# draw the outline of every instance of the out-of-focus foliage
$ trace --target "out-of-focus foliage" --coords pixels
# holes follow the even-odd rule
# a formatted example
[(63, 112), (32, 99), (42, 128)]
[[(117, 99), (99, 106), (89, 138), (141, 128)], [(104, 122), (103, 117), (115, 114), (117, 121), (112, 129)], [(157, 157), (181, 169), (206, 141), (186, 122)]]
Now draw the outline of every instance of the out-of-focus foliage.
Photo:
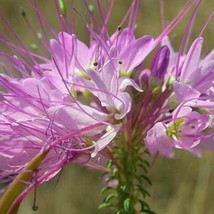
[[(213, 182), (214, 176), (214, 171), (213, 167), (214, 161), (214, 155), (210, 153), (203, 154), (203, 157), (199, 159), (188, 153), (184, 153), (178, 152), (174, 159), (170, 160), (163, 158), (158, 158), (151, 170), (151, 178), (153, 181), (153, 185), (150, 190), (152, 197), (150, 203), (156, 212), (160, 214), (179, 214), (183, 213), (194, 214), (212, 214), (214, 211), (214, 202), (213, 204), (214, 192)], [(37, 204), (39, 207), (38, 214), (50, 213), (55, 214), (63, 213), (64, 214), (95, 214), (97, 213), (108, 214), (102, 210), (97, 212), (97, 207), (100, 203), (102, 199), (99, 191), (102, 185), (101, 173), (95, 172), (84, 168), (73, 166), (65, 167), (57, 183), (57, 178), (50, 182), (44, 184), (37, 190)], [(30, 22), (35, 29), (39, 29), (33, 12), (28, 0), (0, 0), (1, 11), (9, 21), (17, 33), (28, 47), (34, 42), (34, 39), (19, 13), (19, 7), (22, 6), (25, 10)], [(161, 31), (160, 6), (158, 0), (142, 0), (142, 4), (138, 16), (139, 21), (136, 31), (136, 35), (151, 34), (156, 37)], [(214, 2), (210, 0), (204, 0), (199, 11), (192, 34), (192, 41), (197, 35), (214, 7)], [(110, 32), (114, 30), (125, 13), (131, 1), (118, 0), (113, 11), (109, 24)], [(37, 0), (38, 4), (42, 12), (45, 16), (55, 28), (59, 28), (57, 23), (57, 18), (53, 0)], [(186, 1), (180, 0), (165, 0), (165, 13), (166, 23), (169, 23)], [(204, 35), (205, 41), (203, 53), (205, 53), (214, 48), (214, 19), (207, 28)], [(188, 19), (186, 17), (177, 28), (170, 36), (172, 42), (175, 48), (178, 48), (181, 37)], [(21, 207), (19, 213), (24, 214), (36, 213), (32, 210), (33, 198), (33, 191), (25, 200)], [(80, 18), (76, 15), (76, 34), (83, 40), (87, 41), (87, 32)], [(75, 7), (83, 16), (87, 16), (80, 1), (75, 0)], [(9, 34), (9, 33), (1, 22), (0, 27), (0, 33)]]

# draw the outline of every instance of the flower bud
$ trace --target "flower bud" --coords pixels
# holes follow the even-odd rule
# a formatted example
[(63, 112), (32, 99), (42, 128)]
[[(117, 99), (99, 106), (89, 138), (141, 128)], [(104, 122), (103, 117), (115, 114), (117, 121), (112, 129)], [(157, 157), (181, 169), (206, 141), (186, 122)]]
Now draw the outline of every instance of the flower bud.
[(151, 66), (151, 76), (155, 77), (159, 79), (163, 80), (168, 66), (169, 60), (170, 51), (168, 47), (166, 46), (162, 46), (155, 55), (152, 61)]

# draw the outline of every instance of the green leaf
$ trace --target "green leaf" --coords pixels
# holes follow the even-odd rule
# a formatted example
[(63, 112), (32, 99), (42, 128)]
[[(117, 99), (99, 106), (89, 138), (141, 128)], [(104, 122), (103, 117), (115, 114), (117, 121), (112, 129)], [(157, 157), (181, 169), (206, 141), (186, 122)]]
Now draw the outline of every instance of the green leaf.
[(107, 187), (103, 187), (100, 192), (102, 194), (109, 190), (114, 189), (112, 187), (106, 186)]
[(141, 174), (142, 175), (135, 175), (135, 177), (140, 184), (142, 184), (143, 180), (144, 180), (150, 185), (152, 185), (152, 183), (150, 179), (145, 175)]
[(102, 209), (112, 207), (112, 204), (108, 203), (101, 203), (103, 204), (99, 205), (98, 209)]
[(104, 203), (108, 203), (111, 199), (116, 197), (117, 195), (113, 193), (111, 194), (110, 194), (104, 199)]
[(131, 205), (131, 200), (132, 199), (128, 198), (124, 201), (124, 208), (125, 212), (129, 212)]
[(149, 205), (145, 202), (141, 200), (139, 200), (139, 201), (141, 205), (141, 209), (142, 211), (145, 210), (150, 210), (150, 209)]
[(113, 164), (112, 160), (110, 160), (107, 165), (107, 168), (110, 169), (111, 168)]
[(135, 175), (136, 180), (137, 180), (140, 185), (142, 184), (142, 176), (140, 175)]
[(120, 185), (120, 190), (119, 188), (120, 192), (124, 193), (128, 192), (126, 191), (127, 189), (126, 185)]
[(152, 185), (152, 183), (150, 179), (146, 176), (145, 175), (141, 175), (144, 180), (150, 185)]
[(103, 177), (109, 174), (109, 172), (104, 172), (100, 175)]
[(143, 163), (140, 163), (139, 166), (140, 167), (147, 173), (148, 172), (148, 168), (147, 170), (148, 166), (147, 168)]
[(150, 167), (150, 163), (146, 160), (141, 158), (140, 160), (143, 165), (149, 167)]
[(109, 176), (109, 177), (105, 179), (106, 183), (110, 182), (111, 181), (115, 180), (115, 177), (111, 176)]
[(140, 185), (137, 185), (137, 186), (139, 190), (142, 194), (145, 199), (146, 196), (151, 197), (151, 196), (147, 190)]
[(116, 168), (114, 168), (112, 174), (114, 176), (116, 176), (118, 172), (118, 169)]
[(145, 202), (141, 200), (139, 200), (139, 201), (141, 205), (141, 211), (148, 214), (157, 214), (155, 212), (151, 211), (151, 210), (148, 204)]
[(156, 214), (156, 213), (150, 210), (144, 209), (146, 210), (141, 210), (145, 213), (150, 214)]

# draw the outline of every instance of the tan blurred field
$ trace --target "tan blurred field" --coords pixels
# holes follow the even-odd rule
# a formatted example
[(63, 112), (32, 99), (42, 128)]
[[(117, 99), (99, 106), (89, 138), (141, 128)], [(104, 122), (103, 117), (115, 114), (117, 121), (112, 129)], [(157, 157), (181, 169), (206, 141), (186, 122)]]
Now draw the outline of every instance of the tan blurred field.
[[(178, 151), (174, 159), (170, 160), (160, 157), (156, 162), (151, 172), (151, 178), (154, 184), (150, 189), (152, 197), (149, 201), (154, 210), (159, 214), (214, 214), (214, 153), (204, 153), (202, 158), (199, 159), (186, 152)], [(80, 166), (70, 165), (64, 169), (58, 183), (54, 178), (51, 182), (46, 183), (39, 187), (37, 194), (37, 204), (40, 208), (36, 213), (41, 214), (94, 214), (98, 213), (107, 214), (112, 212), (102, 211), (97, 211), (97, 207), (102, 199), (99, 192), (102, 184), (102, 179), (99, 172), (92, 171)], [(5, 15), (13, 27), (23, 40), (28, 47), (35, 40), (19, 14), (19, 6), (24, 7), (31, 23), (38, 31), (38, 24), (35, 20), (34, 14), (28, 0), (0, 0), (0, 9)], [(142, 4), (139, 11), (138, 24), (136, 32), (138, 36), (146, 34), (151, 34), (156, 37), (161, 31), (160, 7), (158, 0), (141, 0)], [(192, 35), (192, 40), (196, 37), (211, 12), (214, 8), (214, 1), (210, 0), (204, 0), (198, 13)], [(111, 32), (115, 29), (130, 4), (130, 0), (117, 0), (110, 21), (109, 27)], [(42, 11), (53, 26), (58, 29), (58, 24), (54, 7), (54, 0), (38, 0), (38, 4)], [(167, 24), (173, 18), (185, 2), (182, 0), (165, 0), (165, 15)], [(214, 18), (207, 28), (204, 36), (205, 40), (203, 54), (214, 48)], [(177, 48), (186, 25), (188, 18), (185, 18), (175, 31), (170, 34), (174, 47)], [(21, 214), (28, 214), (35, 213), (32, 209), (33, 197), (33, 192), (24, 200), (19, 212)], [(82, 40), (87, 41), (87, 32), (81, 20), (77, 17), (76, 33)], [(82, 14), (86, 16), (84, 9), (79, 0), (75, 0), (75, 8)], [(8, 33), (2, 23), (0, 23), (0, 30)], [(89, 2), (96, 2), (95, 0)]]

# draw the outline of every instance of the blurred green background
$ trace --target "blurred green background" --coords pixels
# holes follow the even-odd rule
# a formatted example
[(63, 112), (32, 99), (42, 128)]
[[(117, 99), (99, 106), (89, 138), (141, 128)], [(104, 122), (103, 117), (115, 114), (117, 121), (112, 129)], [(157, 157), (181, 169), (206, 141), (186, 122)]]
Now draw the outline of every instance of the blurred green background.
[[(214, 157), (213, 153), (204, 153), (202, 158), (199, 159), (186, 152), (178, 151), (174, 159), (170, 160), (160, 157), (156, 162), (151, 172), (151, 178), (154, 184), (150, 189), (152, 197), (149, 201), (154, 210), (159, 214), (214, 214), (214, 187), (213, 183), (214, 179)], [(37, 193), (37, 204), (40, 208), (36, 213), (41, 214), (99, 214), (109, 214), (112, 212), (103, 210), (97, 211), (97, 207), (101, 201), (102, 197), (99, 192), (102, 185), (102, 179), (99, 172), (92, 171), (81, 166), (70, 165), (64, 169), (58, 183), (56, 178), (51, 181), (40, 186)], [(22, 17), (18, 14), (20, 5), (25, 9), (30, 22), (38, 32), (39, 30), (35, 15), (28, 0), (0, 0), (0, 9), (27, 46), (29, 47), (34, 40)], [(160, 7), (159, 0), (141, 0), (141, 5), (138, 18), (138, 23), (136, 33), (139, 36), (146, 34), (151, 34), (156, 37), (161, 31)], [(197, 35), (211, 12), (214, 8), (214, 1), (208, 0), (204, 0), (198, 13), (191, 39), (193, 40)], [(131, 1), (127, 0), (117, 0), (109, 23), (110, 32), (114, 31), (130, 5)], [(38, 4), (42, 12), (55, 29), (59, 29), (58, 25), (56, 12), (54, 9), (54, 0), (37, 0)], [(165, 0), (165, 18), (167, 24), (173, 18), (182, 7), (186, 1), (180, 0)], [(211, 50), (214, 46), (214, 20), (212, 20), (204, 34), (205, 41), (203, 53), (205, 54)], [(174, 47), (177, 48), (186, 25), (188, 18), (187, 16), (170, 35)], [(88, 42), (88, 35), (83, 23), (78, 16), (74, 15), (77, 23), (75, 29), (76, 33), (81, 40)], [(33, 192), (24, 201), (19, 212), (21, 214), (28, 214), (35, 213), (32, 209), (33, 199)], [(84, 16), (88, 17), (80, 0), (74, 1), (75, 8)], [(0, 26), (1, 33), (9, 34), (1, 21)], [(87, 2), (95, 3), (95, 0)]]

